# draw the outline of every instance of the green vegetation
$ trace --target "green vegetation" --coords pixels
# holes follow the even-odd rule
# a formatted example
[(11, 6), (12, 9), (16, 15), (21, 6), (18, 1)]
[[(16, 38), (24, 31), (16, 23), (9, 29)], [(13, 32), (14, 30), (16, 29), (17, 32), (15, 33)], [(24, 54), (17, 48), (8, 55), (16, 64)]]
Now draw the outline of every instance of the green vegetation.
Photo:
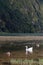
[(43, 3), (41, 3), (41, 14), (42, 26), (42, 33), (43, 31)]
[(41, 16), (40, 9), (40, 5), (38, 0), (0, 0), (0, 32), (6, 32), (10, 33), (8, 32), (15, 33), (31, 33), (38, 32), (42, 32), (42, 27)]

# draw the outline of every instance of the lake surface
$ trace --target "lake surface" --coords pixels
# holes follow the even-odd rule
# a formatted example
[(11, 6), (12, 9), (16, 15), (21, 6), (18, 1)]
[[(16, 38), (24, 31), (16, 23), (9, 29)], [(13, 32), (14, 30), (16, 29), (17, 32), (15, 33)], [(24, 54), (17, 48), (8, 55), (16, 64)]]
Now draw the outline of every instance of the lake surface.
[[(19, 65), (21, 65), (20, 63), (22, 62), (22, 63), (27, 64), (25, 63), (27, 61), (27, 62), (32, 62), (32, 60), (34, 60), (34, 59), (43, 59), (43, 49), (37, 50), (35, 48), (34, 52), (32, 54), (28, 53), (28, 55), (26, 55), (25, 50), (19, 50), (18, 51), (16, 50), (16, 51), (11, 51), (11, 56), (9, 57), (5, 54), (5, 52), (2, 53), (0, 53), (0, 65), (1, 65), (2, 62), (7, 62), (8, 61), (8, 62), (10, 61), (10, 62), (12, 62), (12, 60), (15, 61), (13, 63), (15, 62), (15, 65), (18, 65), (17, 62), (19, 63)], [(43, 63), (43, 60), (40, 60)], [(38, 61), (38, 62), (40, 62)], [(23, 64), (22, 64), (23, 65)], [(28, 64), (29, 65), (29, 64)], [(36, 65), (37, 65), (37, 64)], [(43, 65), (43, 64), (42, 65)]]
[(43, 36), (43, 33), (0, 33), (0, 36)]

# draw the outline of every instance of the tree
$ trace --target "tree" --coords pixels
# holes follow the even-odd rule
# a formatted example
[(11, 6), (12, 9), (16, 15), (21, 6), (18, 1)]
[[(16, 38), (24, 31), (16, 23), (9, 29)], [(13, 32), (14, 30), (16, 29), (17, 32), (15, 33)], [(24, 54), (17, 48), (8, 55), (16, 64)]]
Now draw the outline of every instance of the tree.
[[(17, 33), (15, 32), (20, 33), (29, 33), (40, 32), (41, 30), (41, 26), (40, 22), (41, 24), (40, 13), (40, 5), (38, 0), (4, 0), (6, 1), (0, 0), (0, 20), (2, 20), (2, 23), (5, 23), (1, 25), (0, 28), (1, 29), (0, 32), (2, 31), (3, 32), (12, 32)], [(4, 29), (1, 28), (2, 26), (3, 28)]]

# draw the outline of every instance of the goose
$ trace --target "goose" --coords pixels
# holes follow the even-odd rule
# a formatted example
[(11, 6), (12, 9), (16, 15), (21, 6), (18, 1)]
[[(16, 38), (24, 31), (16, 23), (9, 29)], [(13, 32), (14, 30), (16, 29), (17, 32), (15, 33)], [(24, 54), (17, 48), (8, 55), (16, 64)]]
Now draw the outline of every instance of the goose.
[(26, 54), (27, 56), (28, 52), (32, 54), (33, 52), (33, 47), (28, 48), (28, 46), (24, 46), (26, 47)]
[(11, 52), (6, 52), (6, 54), (9, 58), (11, 56)]
[(39, 48), (41, 46), (39, 44), (35, 44), (37, 45), (35, 46)]

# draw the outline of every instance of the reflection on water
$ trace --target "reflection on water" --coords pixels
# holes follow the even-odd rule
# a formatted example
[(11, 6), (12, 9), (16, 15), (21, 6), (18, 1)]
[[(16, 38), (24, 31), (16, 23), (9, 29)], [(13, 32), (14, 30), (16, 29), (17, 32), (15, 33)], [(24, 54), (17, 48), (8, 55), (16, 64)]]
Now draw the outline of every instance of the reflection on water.
[(11, 64), (11, 65), (15, 64), (16, 65), (43, 65), (43, 49), (41, 50), (34, 50), (34, 51), (32, 54), (28, 53), (28, 55), (25, 54), (25, 50), (17, 51), (13, 51), (11, 52), (11, 56), (9, 58), (5, 53), (4, 51), (4, 53), (0, 53), (0, 65), (5, 65), (6, 64), (6, 65), (9, 65), (7, 64), (5, 63), (5, 64), (2, 64), (3, 62), (10, 62)]

